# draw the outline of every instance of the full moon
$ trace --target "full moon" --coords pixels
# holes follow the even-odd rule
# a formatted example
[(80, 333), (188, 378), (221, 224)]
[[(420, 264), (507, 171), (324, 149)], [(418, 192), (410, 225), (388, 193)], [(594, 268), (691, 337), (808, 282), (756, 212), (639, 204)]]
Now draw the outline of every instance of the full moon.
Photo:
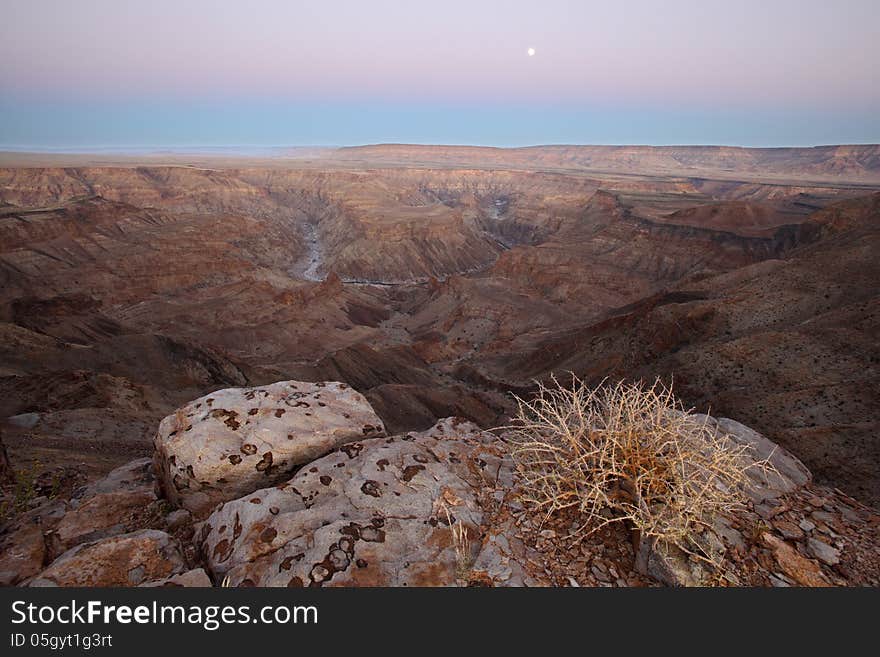
[(527, 50), (527, 53), (529, 57), (534, 56), (536, 52), (534, 48), (533, 47), (529, 47)]

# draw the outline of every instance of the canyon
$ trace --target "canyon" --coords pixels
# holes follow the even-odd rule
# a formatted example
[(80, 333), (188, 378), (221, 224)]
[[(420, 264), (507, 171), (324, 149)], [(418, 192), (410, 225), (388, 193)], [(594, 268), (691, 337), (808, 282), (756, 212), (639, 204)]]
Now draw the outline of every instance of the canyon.
[(529, 396), (539, 383), (573, 374), (594, 385), (606, 379), (669, 381), (689, 408), (738, 419), (786, 449), (809, 468), (816, 482), (870, 505), (880, 504), (880, 297), (880, 146), (839, 146), (810, 149), (743, 149), (720, 147), (540, 147), (515, 149), (381, 145), (284, 153), (270, 158), (172, 154), (124, 155), (0, 154), (0, 422), (10, 462), (61, 488), (81, 485), (152, 452), (157, 426), (176, 409), (215, 390), (287, 381), (343, 383), (363, 395), (390, 435), (430, 430), (440, 419), (456, 415), (485, 430), (506, 423), (519, 396)]

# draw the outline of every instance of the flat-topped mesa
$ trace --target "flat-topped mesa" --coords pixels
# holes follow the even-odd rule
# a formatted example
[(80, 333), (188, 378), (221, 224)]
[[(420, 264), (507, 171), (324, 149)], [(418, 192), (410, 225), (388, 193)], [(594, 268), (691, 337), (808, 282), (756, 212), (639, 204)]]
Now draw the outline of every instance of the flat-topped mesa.
[(173, 503), (200, 515), (209, 512), (217, 503), (234, 499), (290, 478), (295, 469), (349, 442), (386, 435), (384, 425), (363, 396), (344, 383), (284, 381), (265, 386), (219, 390), (191, 402), (162, 421), (155, 438), (155, 468), (165, 496)]

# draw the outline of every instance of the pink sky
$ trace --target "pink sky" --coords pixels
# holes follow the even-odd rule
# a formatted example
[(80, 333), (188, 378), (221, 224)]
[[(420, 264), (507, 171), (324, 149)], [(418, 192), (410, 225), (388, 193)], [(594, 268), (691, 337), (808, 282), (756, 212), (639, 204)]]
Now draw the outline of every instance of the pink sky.
[[(655, 112), (660, 143), (665, 115), (685, 123), (683, 112), (703, 112), (706, 122), (723, 113), (745, 113), (762, 124), (762, 135), (772, 135), (774, 117), (792, 115), (804, 126), (821, 114), (834, 120), (805, 140), (834, 138), (878, 141), (873, 116), (880, 115), (880, 3), (876, 0), (626, 0), (593, 2), (584, 0), (454, 0), (432, 1), (162, 0), (139, 2), (119, 0), (4, 0), (0, 25), (0, 117), (13, 127), (0, 127), (0, 138), (8, 143), (25, 140), (59, 127), (60, 118), (45, 118), (46, 126), (30, 116), (56, 117), (91, 104), (128, 107), (131, 113), (160, 103), (169, 123), (181, 104), (213, 106), (286, 103), (300, 111), (331, 105), (341, 108), (362, 104), (395, 108), (448, 106), (566, 112)], [(538, 117), (530, 134), (540, 139)], [(861, 128), (846, 121), (857, 115)]]
[[(557, 103), (695, 103), (777, 107), (795, 102), (834, 107), (876, 106), (880, 103), (880, 39), (876, 38), (879, 12), (876, 0), (832, 2), (775, 0), (570, 2), (555, 0), (489, 2), (450, 0), (442, 2), (333, 1), (313, 2), (258, 0), (249, 2), (156, 0), (146, 3), (109, 0), (7, 2), (0, 28), (0, 88), (15, 95), (124, 97), (161, 96), (188, 97), (339, 98), (506, 101)], [(538, 49), (535, 58), (525, 55), (529, 45)]]

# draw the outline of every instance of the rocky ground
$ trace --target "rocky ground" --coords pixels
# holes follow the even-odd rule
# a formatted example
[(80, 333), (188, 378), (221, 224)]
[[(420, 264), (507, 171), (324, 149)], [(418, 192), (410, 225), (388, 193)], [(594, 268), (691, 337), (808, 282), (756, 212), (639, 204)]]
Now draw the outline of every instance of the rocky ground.
[(810, 473), (794, 456), (732, 419), (708, 420), (759, 459), (769, 458), (775, 469), (769, 478), (755, 476), (746, 489), (748, 500), (741, 512), (716, 519), (704, 537), (720, 556), (717, 568), (674, 551), (653, 549), (645, 567), (636, 569), (632, 536), (619, 524), (585, 536), (572, 531), (581, 524), (576, 514), (540, 518), (521, 499), (503, 434), (490, 433), (463, 419), (447, 418), (425, 431), (388, 435), (364, 397), (344, 384), (287, 381), (264, 387), (229, 389), (195, 400), (167, 417), (157, 428), (154, 457), (132, 461), (98, 480), (28, 500), (24, 508), (9, 511), (0, 531), (0, 581), (9, 586), (649, 586), (664, 585), (811, 586), (880, 586), (880, 515), (837, 490), (812, 484)]

